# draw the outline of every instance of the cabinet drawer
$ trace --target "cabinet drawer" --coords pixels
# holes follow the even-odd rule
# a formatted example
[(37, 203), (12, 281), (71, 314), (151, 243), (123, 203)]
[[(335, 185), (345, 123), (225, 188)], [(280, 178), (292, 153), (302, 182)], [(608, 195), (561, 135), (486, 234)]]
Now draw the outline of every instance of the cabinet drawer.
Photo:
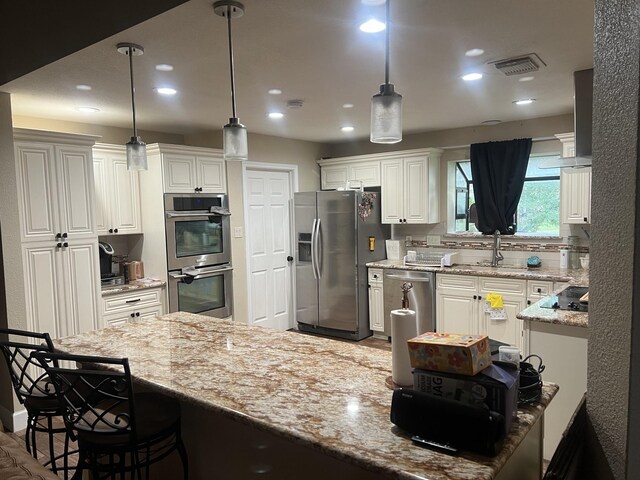
[(553, 290), (553, 282), (543, 281), (530, 280), (526, 283), (528, 283), (527, 294), (528, 298), (541, 298), (547, 296), (551, 294)]
[(522, 280), (486, 277), (480, 277), (480, 292), (485, 294), (492, 292), (512, 296), (526, 296), (526, 281)]
[(149, 306), (145, 308), (141, 308), (131, 307), (114, 314), (103, 317), (105, 327), (115, 327), (123, 325), (130, 321), (137, 319), (146, 319), (155, 317), (163, 314), (162, 308), (159, 304), (155, 306)]
[(370, 269), (372, 268), (368, 269), (368, 281), (370, 284), (373, 283), (382, 283), (383, 281), (383, 271), (380, 269)]
[(478, 287), (478, 277), (465, 275), (443, 274), (436, 274), (436, 283), (437, 289), (450, 289), (476, 291)]
[(145, 289), (134, 292), (131, 292), (103, 297), (103, 315), (107, 315), (111, 313), (121, 312), (128, 309), (137, 309), (161, 304), (160, 289)]

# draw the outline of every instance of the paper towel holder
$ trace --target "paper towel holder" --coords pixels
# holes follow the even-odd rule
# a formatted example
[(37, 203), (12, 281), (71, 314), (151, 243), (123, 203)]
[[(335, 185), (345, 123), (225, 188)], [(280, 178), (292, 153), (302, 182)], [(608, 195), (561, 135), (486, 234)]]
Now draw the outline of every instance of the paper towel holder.
[(402, 309), (409, 309), (409, 303), (408, 294), (409, 290), (413, 288), (413, 284), (412, 283), (404, 282), (401, 287), (402, 293), (403, 291), (402, 298)]

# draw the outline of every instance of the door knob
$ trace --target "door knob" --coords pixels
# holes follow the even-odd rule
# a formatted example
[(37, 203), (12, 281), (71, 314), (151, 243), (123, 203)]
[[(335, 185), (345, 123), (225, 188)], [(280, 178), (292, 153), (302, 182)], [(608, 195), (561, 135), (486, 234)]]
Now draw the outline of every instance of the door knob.
[(294, 258), (291, 256), (287, 256), (287, 260), (288, 262), (292, 262)]

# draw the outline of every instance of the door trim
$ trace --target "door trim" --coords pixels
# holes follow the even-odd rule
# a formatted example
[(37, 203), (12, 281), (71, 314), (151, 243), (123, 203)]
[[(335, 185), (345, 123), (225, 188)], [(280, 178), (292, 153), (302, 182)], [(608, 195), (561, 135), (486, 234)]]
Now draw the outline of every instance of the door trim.
[[(246, 271), (245, 272), (247, 292), (247, 306), (248, 316), (247, 323), (251, 325), (253, 317), (253, 307), (251, 285), (250, 256), (249, 243), (250, 245), (250, 229), (247, 228), (246, 224), (248, 217), (247, 186), (247, 177), (249, 171), (275, 172), (283, 172), (288, 173), (290, 193), (290, 200), (289, 204), (290, 212), (289, 219), (290, 243), (289, 247), (291, 257), (293, 254), (295, 245), (294, 244), (293, 194), (298, 191), (298, 166), (294, 164), (272, 163), (249, 161), (244, 161), (242, 165), (244, 229), (245, 259)], [(294, 287), (295, 285), (295, 268), (291, 268), (290, 279), (290, 316), (288, 328), (293, 328), (295, 324), (295, 313), (296, 303)]]

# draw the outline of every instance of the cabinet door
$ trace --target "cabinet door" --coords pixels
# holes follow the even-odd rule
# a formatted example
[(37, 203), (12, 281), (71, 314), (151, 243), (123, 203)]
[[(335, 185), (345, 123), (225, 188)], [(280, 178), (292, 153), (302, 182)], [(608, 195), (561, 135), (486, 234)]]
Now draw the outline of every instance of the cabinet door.
[(356, 180), (361, 181), (364, 187), (380, 186), (380, 163), (377, 161), (367, 161), (367, 162), (352, 164), (349, 165), (349, 173), (348, 180)]
[(99, 308), (100, 304), (100, 294), (98, 282), (100, 275), (98, 263), (98, 251), (97, 240), (81, 243), (70, 243), (68, 247), (61, 249), (62, 260), (60, 277), (64, 288), (64, 299), (67, 310), (63, 321), (67, 335), (74, 335), (101, 328)]
[(151, 319), (155, 318), (164, 314), (163, 310), (161, 305), (157, 305), (159, 306), (145, 308), (138, 311), (139, 315), (135, 317), (141, 320)]
[(61, 298), (60, 289), (63, 281), (59, 277), (61, 257), (61, 251), (54, 245), (46, 245), (40, 244), (26, 244), (23, 248), (23, 264), (25, 281), (27, 330), (41, 332), (48, 332), (52, 338), (60, 338), (70, 334), (66, 327), (61, 321), (64, 317), (64, 302)]
[(376, 282), (369, 285), (369, 313), (370, 329), (374, 331), (383, 332), (384, 330), (384, 320), (383, 291), (382, 282)]
[(503, 296), (503, 302), (507, 319), (492, 319), (489, 313), (485, 313), (485, 303), (483, 299), (480, 303), (480, 317), (482, 320), (479, 333), (488, 335), (491, 339), (503, 342), (517, 347), (524, 353), (523, 330), (523, 324), (522, 320), (517, 319), (516, 315), (526, 307), (526, 303), (523, 297), (515, 297)]
[(209, 193), (226, 193), (226, 177), (224, 160), (208, 157), (198, 156), (196, 159), (197, 172), (196, 179), (197, 187), (202, 188), (202, 192)]
[(590, 223), (590, 207), (591, 185), (591, 167), (574, 171), (568, 171), (565, 169), (561, 171), (561, 215), (563, 223), (574, 224), (581, 224)]
[(61, 218), (60, 227), (63, 233), (68, 233), (68, 239), (96, 237), (96, 231), (94, 209), (94, 184), (92, 154), (91, 148), (87, 147), (65, 146), (55, 146), (58, 175), (59, 213)]
[(321, 167), (321, 190), (334, 190), (345, 186), (346, 182), (349, 178), (348, 165), (331, 165), (333, 166)]
[(381, 162), (381, 193), (382, 215), (382, 223), (401, 223), (404, 219), (404, 192), (403, 159), (397, 160), (389, 160)]
[(193, 193), (196, 186), (196, 171), (195, 156), (191, 155), (169, 154), (163, 154), (164, 186), (164, 193)]
[(112, 327), (116, 327), (124, 325), (131, 320), (131, 314), (134, 313), (133, 310), (130, 312), (122, 312), (116, 315), (112, 315), (104, 318), (104, 328)]
[(141, 233), (140, 206), (139, 175), (137, 171), (128, 171), (126, 157), (113, 157), (110, 162), (111, 168), (111, 183), (110, 187), (113, 194), (111, 204), (111, 222), (110, 229), (118, 229), (118, 233)]
[(108, 187), (108, 177), (107, 156), (94, 153), (93, 158), (93, 170), (95, 194), (95, 207), (96, 229), (98, 235), (107, 235), (111, 222), (111, 212), (109, 196), (110, 189)]
[(21, 218), (22, 234), (23, 241), (54, 240), (56, 233), (62, 233), (58, 228), (58, 215), (55, 153), (52, 146), (36, 143), (16, 143), (16, 157), (18, 176), (19, 213)]
[(407, 223), (427, 223), (427, 157), (405, 158), (404, 167), (404, 218)]
[(478, 331), (477, 319), (478, 301), (472, 293), (446, 290), (437, 292), (437, 304), (436, 331), (440, 333), (476, 334)]

